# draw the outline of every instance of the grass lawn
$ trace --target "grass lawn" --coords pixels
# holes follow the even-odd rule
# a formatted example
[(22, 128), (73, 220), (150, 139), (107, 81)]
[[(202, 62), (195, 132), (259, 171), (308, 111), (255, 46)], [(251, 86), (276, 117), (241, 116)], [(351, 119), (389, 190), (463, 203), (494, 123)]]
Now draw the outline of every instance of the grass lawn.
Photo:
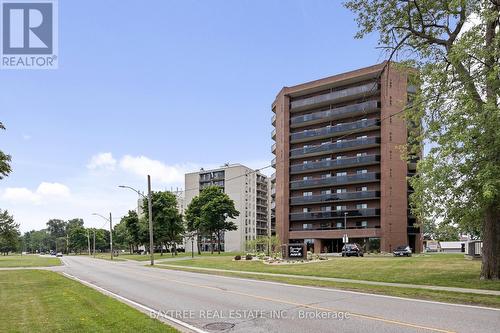
[[(320, 287), (326, 287), (385, 295), (443, 302), (461, 304), (475, 305), (500, 308), (500, 297), (497, 296), (440, 291), (420, 289), (368, 285), (366, 284), (337, 282), (323, 281), (278, 277), (260, 276), (242, 273), (210, 272), (193, 270), (188, 268), (181, 267), (179, 270), (199, 273), (225, 276), (246, 278), (284, 283), (296, 285)], [(158, 268), (172, 269), (174, 268), (155, 266)]]
[[(155, 253), (154, 256), (155, 260), (163, 259), (180, 258), (191, 257), (191, 253), (180, 252), (177, 256), (172, 256), (171, 253), (164, 253), (162, 257), (160, 253)], [(120, 254), (119, 258), (130, 259), (128, 260), (145, 261), (150, 261), (150, 255), (130, 254)], [(229, 252), (221, 252), (220, 256), (216, 251), (213, 255), (209, 252), (202, 252), (201, 257), (229, 257), (233, 258), (236, 255), (241, 253)], [(195, 258), (200, 257), (196, 252), (195, 254)]]
[(426, 255), (418, 255), (408, 258), (400, 258), (380, 256), (369, 256), (362, 258), (349, 258), (335, 257), (325, 261), (315, 263), (275, 266), (263, 264), (259, 261), (233, 261), (231, 256), (218, 257), (214, 256), (198, 258), (191, 260), (181, 260), (168, 263), (174, 265), (213, 268), (244, 271), (289, 274), (308, 276), (313, 276), (343, 278), (361, 280), (415, 284), (444, 286), (481, 289), (500, 290), (500, 281), (483, 281), (479, 279), (481, 262), (464, 259), (463, 254), (430, 254)]
[(176, 332), (178, 331), (112, 298), (72, 280), (53, 272), (32, 270), (0, 271), (0, 331), (5, 332), (147, 332)]
[(34, 255), (15, 255), (1, 256), (0, 254), (0, 268), (7, 267), (35, 267), (58, 266), (62, 264), (59, 258), (53, 257)]

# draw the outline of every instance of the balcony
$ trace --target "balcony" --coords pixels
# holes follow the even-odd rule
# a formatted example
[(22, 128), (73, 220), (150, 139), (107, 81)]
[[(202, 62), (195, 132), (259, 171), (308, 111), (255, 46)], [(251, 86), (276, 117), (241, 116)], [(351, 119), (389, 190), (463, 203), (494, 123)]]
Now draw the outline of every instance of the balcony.
[(271, 162), (271, 166), (274, 168), (276, 168), (276, 158), (273, 158)]
[(310, 172), (317, 171), (337, 169), (342, 168), (355, 167), (369, 165), (374, 164), (378, 164), (380, 160), (380, 155), (367, 155), (365, 156), (361, 156), (344, 158), (313, 162), (298, 164), (290, 166), (290, 174), (297, 174)]
[(273, 129), (272, 134), (272, 139), (275, 140), (276, 138), (276, 129)]
[(375, 147), (380, 145), (380, 137), (368, 137), (366, 138), (362, 138), (337, 142), (330, 142), (319, 145), (309, 146), (308, 147), (292, 149), (290, 152), (290, 158), (301, 158), (303, 157), (320, 155), (337, 152), (360, 149), (365, 148)]
[(357, 200), (374, 199), (380, 198), (380, 191), (360, 191), (358, 192), (354, 192), (336, 193), (326, 194), (307, 196), (299, 196), (291, 198), (291, 205), (312, 204), (330, 203), (334, 202), (345, 201)]
[(342, 230), (340, 231), (349, 230), (370, 229), (380, 229), (380, 226), (378, 225), (371, 227), (353, 226), (345, 228), (343, 227), (338, 227), (335, 225), (329, 224), (325, 224), (327, 225), (314, 226), (311, 228), (290, 227), (289, 230), (292, 231), (308, 231), (313, 230), (311, 231), (318, 230)]
[(380, 126), (380, 121), (377, 119), (368, 119), (342, 124), (338, 124), (334, 126), (328, 126), (320, 128), (306, 130), (299, 132), (292, 133), (290, 136), (290, 140), (292, 143), (305, 142), (303, 141), (315, 140), (337, 136), (342, 135), (348, 133), (353, 134), (359, 132), (375, 129)]
[(330, 219), (344, 219), (345, 213), (347, 213), (347, 218), (358, 217), (365, 217), (380, 216), (380, 209), (372, 208), (365, 209), (346, 210), (332, 211), (322, 211), (303, 213), (290, 213), (290, 221), (304, 221)]
[(272, 119), (272, 125), (275, 126), (276, 122), (276, 114), (273, 114)]
[(270, 177), (271, 184), (272, 183), (276, 181), (276, 173), (274, 172)]
[(361, 183), (374, 182), (379, 181), (380, 177), (380, 173), (366, 173), (362, 174), (359, 174), (343, 176), (338, 176), (326, 178), (314, 179), (291, 181), (290, 183), (290, 187), (292, 190), (299, 189), (321, 187), (338, 186), (336, 185), (350, 184)]
[(366, 97), (370, 95), (374, 94), (379, 91), (378, 83), (372, 83), (374, 82), (365, 84), (335, 91), (329, 93), (292, 101), (290, 111), (292, 112), (301, 111), (311, 107), (317, 107), (330, 104), (337, 103), (351, 99), (362, 97)]
[(410, 234), (420, 234), (420, 227), (416, 226), (407, 226), (407, 233)]
[(271, 152), (274, 154), (276, 154), (276, 144), (275, 142), (272, 146)]
[(276, 193), (276, 189), (273, 187), (271, 190), (271, 196), (273, 196), (274, 197)]
[(374, 100), (364, 102), (340, 107), (312, 113), (294, 117), (291, 118), (291, 128), (302, 126), (310, 125), (327, 121), (330, 121), (343, 118), (366, 115), (373, 112), (379, 111), (380, 107), (378, 101)]

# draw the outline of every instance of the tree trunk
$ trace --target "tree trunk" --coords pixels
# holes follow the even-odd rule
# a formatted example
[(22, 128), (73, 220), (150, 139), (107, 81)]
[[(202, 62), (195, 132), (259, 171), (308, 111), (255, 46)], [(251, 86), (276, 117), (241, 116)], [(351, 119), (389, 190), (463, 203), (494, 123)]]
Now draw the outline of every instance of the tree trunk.
[(220, 231), (218, 231), (217, 234), (217, 239), (218, 253), (220, 256), (221, 249), (220, 251), (221, 247), (221, 240)]
[(161, 249), (161, 256), (163, 256), (163, 242), (160, 243)]
[(496, 204), (492, 204), (486, 208), (484, 224), (483, 225), (483, 234), (482, 238), (483, 242), (482, 253), (482, 258), (481, 279), (494, 280), (498, 280), (500, 277), (500, 208)]
[(201, 255), (201, 239), (198, 233), (196, 237), (197, 238), (196, 243), (197, 241), (197, 249), (198, 255)]
[(211, 252), (212, 256), (214, 252), (214, 235), (215, 234), (211, 233)]

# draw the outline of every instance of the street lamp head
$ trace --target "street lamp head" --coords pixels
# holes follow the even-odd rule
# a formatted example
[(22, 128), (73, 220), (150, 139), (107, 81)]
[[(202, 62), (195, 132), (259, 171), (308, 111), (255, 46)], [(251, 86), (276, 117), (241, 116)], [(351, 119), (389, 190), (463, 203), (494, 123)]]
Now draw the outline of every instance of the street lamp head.
[(122, 185), (118, 185), (119, 188), (126, 188), (126, 186)]

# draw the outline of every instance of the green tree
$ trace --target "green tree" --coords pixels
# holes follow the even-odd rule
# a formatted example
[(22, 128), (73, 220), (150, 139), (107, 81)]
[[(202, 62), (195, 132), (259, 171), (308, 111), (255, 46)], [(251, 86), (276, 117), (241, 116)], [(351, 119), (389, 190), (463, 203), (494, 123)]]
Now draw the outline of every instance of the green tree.
[[(206, 237), (210, 237), (211, 240), (213, 240), (213, 236), (211, 233), (211, 231), (206, 229), (206, 225), (203, 221), (202, 216), (202, 207), (209, 202), (213, 200), (220, 195), (221, 191), (220, 187), (214, 186), (208, 186), (202, 190), (198, 196), (194, 197), (188, 206), (185, 213), (186, 227), (188, 232), (196, 235), (197, 240), (197, 244), (198, 254), (201, 254), (201, 242), (202, 238)], [(213, 250), (213, 243), (212, 245), (212, 252)]]
[(128, 249), (132, 254), (132, 238), (129, 233), (126, 224), (126, 220), (125, 222), (122, 217), (120, 222), (113, 227), (113, 238), (114, 248), (119, 249)]
[(127, 215), (124, 216), (120, 221), (124, 223), (130, 238), (130, 242), (132, 246), (132, 251), (137, 249), (137, 248), (142, 242), (142, 235), (140, 222), (136, 211), (132, 210), (129, 210)]
[[(500, 112), (499, 108), (500, 92), (500, 18), (500, 0), (412, 0), (351, 0), (346, 2), (346, 6), (357, 14), (357, 21), (360, 29), (356, 37), (361, 38), (375, 31), (379, 33), (379, 44), (389, 52), (389, 59), (396, 55), (419, 71), (418, 82), (420, 87), (406, 115), (411, 121), (422, 124), (421, 130), (411, 134), (421, 142), (432, 143), (430, 151), (417, 165), (418, 177), (413, 177), (411, 181), (415, 191), (411, 198), (415, 213), (420, 221), (427, 219), (438, 219), (447, 224), (456, 224), (463, 230), (480, 230), (483, 242), (481, 279), (498, 279), (500, 275), (500, 130)], [(415, 153), (416, 147), (408, 147), (408, 155)]]
[(69, 247), (68, 251), (72, 251), (76, 254), (82, 252), (82, 250), (88, 249), (88, 230), (81, 225), (75, 223), (69, 230), (68, 239)]
[[(218, 187), (213, 187), (216, 189), (214, 198), (212, 198), (201, 207), (201, 228), (207, 231), (211, 236), (216, 238), (217, 242), (217, 250), (220, 255), (221, 247), (221, 240), (225, 232), (228, 231), (237, 230), (237, 225), (232, 221), (227, 218), (232, 219), (240, 215), (239, 214), (234, 205), (234, 201)], [(203, 197), (204, 189), (199, 197)], [(211, 250), (213, 254), (214, 249), (213, 245)]]
[[(0, 180), (9, 175), (11, 171), (11, 168), (10, 163), (11, 161), (11, 156), (6, 154), (2, 151), (0, 149)], [(5, 128), (2, 122), (0, 122), (0, 130), (5, 130)]]
[[(163, 255), (163, 245), (172, 246), (175, 253), (177, 252), (177, 243), (181, 242), (184, 229), (182, 217), (178, 212), (176, 196), (172, 193), (167, 191), (161, 192), (152, 192), (152, 199), (153, 223), (154, 239), (155, 243), (160, 246), (162, 255)], [(144, 201), (145, 213), (145, 219), (149, 219), (148, 201), (145, 197)]]
[(19, 224), (15, 223), (13, 216), (9, 214), (7, 210), (0, 210), (0, 252), (4, 255), (8, 255), (8, 253), (17, 250), (19, 243), (20, 232), (19, 231)]

